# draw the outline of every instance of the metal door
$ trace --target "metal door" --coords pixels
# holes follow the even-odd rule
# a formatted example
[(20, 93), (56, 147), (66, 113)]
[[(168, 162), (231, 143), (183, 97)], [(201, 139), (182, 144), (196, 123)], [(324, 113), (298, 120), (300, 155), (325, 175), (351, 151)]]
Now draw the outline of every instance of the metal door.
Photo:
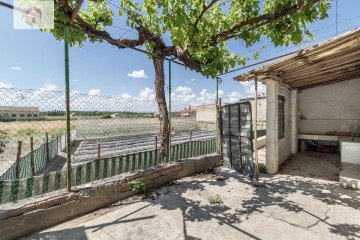
[(252, 179), (253, 175), (253, 142), (252, 119), (251, 102), (243, 102), (222, 106), (222, 141), (223, 155), (224, 165), (239, 172), (244, 175), (248, 176)]

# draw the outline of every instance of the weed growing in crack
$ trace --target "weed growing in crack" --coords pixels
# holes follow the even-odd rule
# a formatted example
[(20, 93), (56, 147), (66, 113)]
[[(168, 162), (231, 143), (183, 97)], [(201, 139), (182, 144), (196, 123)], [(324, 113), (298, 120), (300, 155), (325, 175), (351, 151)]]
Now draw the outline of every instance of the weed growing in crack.
[(137, 179), (135, 180), (134, 180), (130, 182), (129, 183), (132, 188), (132, 191), (136, 192), (145, 193), (146, 191), (146, 183)]
[(211, 196), (209, 197), (208, 200), (211, 206), (212, 205), (220, 205), (222, 202), (221, 198), (219, 194), (215, 194), (217, 195)]

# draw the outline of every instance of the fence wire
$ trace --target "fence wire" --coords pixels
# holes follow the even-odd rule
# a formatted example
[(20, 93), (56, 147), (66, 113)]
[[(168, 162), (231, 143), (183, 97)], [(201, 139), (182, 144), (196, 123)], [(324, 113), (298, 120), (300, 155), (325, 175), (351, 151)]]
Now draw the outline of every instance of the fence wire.
[[(0, 88), (0, 204), (34, 196), (61, 189), (66, 188), (66, 126), (65, 93), (60, 91), (10, 89)], [(96, 96), (71, 92), (70, 99), (71, 147), (72, 185), (75, 186), (126, 172), (153, 167), (161, 164), (160, 149), (161, 143), (159, 114), (156, 100), (144, 100), (136, 98), (124, 98), (117, 96)], [(176, 161), (185, 158), (217, 152), (215, 140), (216, 134), (216, 114), (203, 120), (199, 118), (201, 111), (181, 102), (173, 102), (169, 114), (171, 133), (170, 161)]]

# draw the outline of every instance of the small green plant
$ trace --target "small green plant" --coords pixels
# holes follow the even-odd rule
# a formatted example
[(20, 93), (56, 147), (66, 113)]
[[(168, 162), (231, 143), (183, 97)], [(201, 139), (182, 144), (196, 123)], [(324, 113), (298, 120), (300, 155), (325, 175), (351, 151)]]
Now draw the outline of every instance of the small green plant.
[(112, 114), (104, 113), (102, 116), (103, 119), (108, 119), (112, 118), (111, 115)]
[(265, 165), (259, 165), (259, 172), (262, 173), (267, 174), (268, 173), (267, 169)]
[(235, 212), (241, 212), (241, 209), (239, 208), (235, 208)]
[(132, 191), (136, 192), (140, 192), (142, 193), (146, 192), (146, 183), (137, 179), (135, 180), (134, 180), (130, 182), (129, 183), (132, 188)]
[(217, 195), (211, 196), (209, 197), (208, 200), (211, 206), (212, 205), (220, 205), (222, 202), (221, 198), (219, 194), (215, 194)]

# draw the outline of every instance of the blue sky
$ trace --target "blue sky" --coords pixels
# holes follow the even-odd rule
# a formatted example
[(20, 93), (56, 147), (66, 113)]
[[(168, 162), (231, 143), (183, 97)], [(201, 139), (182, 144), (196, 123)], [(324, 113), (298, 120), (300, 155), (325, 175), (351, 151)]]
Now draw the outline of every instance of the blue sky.
[[(87, 43), (81, 48), (73, 46), (70, 50), (70, 68), (71, 90), (83, 93), (120, 96), (129, 98), (134, 97), (145, 100), (154, 98), (154, 72), (152, 63), (146, 55), (129, 49), (119, 50), (105, 43)], [(0, 6), (0, 87), (11, 87), (24, 89), (33, 89), (64, 90), (64, 49), (63, 42), (56, 41), (51, 34), (33, 30), (13, 30), (13, 12)], [(215, 80), (203, 78), (200, 74), (185, 69), (180, 65), (172, 64), (172, 78), (173, 98), (178, 101), (182, 101), (194, 105), (214, 101), (215, 91)], [(360, 0), (338, 0), (338, 34), (356, 27), (360, 26)], [(222, 76), (223, 82), (220, 86), (222, 98), (226, 101), (230, 102), (253, 94), (253, 83), (241, 84), (232, 80), (232, 78), (252, 68)], [(251, 52), (262, 46), (267, 46), (260, 54), (261, 58), (257, 60), (249, 60), (248, 64), (299, 49), (299, 47), (274, 48), (269, 41), (265, 40), (247, 50), (240, 42), (230, 42), (230, 48), (237, 49), (241, 53), (251, 56)], [(335, 36), (336, 30), (335, 1), (329, 12), (329, 18), (308, 26), (319, 40), (300, 47), (309, 46)], [(110, 28), (111, 33), (117, 36), (123, 35), (125, 31), (118, 28)], [(122, 28), (127, 28), (124, 23), (124, 19), (116, 18), (115, 25)], [(129, 32), (124, 37), (136, 37), (134, 33)], [(261, 86), (260, 90), (264, 91), (265, 87)]]

